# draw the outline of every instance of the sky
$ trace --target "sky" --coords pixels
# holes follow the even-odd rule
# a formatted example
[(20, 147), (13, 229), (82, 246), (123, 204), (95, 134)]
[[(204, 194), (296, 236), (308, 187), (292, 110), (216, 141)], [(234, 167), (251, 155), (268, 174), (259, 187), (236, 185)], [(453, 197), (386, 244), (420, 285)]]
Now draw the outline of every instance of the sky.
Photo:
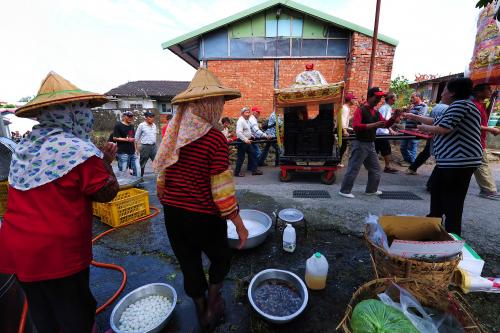
[[(168, 50), (162, 50), (161, 43), (261, 3), (263, 0), (45, 0), (0, 0), (0, 44), (0, 101), (14, 102), (25, 96), (35, 95), (43, 79), (50, 70), (55, 71), (82, 89), (102, 93), (129, 81), (144, 80), (190, 80), (194, 74), (194, 69)], [(413, 82), (416, 73), (446, 75), (464, 71), (471, 58), (475, 35), (475, 25), (479, 11), (475, 7), (476, 0), (381, 0), (379, 32), (400, 41), (395, 54), (392, 76), (403, 75)], [(302, 4), (373, 30), (376, 0), (295, 0)]]

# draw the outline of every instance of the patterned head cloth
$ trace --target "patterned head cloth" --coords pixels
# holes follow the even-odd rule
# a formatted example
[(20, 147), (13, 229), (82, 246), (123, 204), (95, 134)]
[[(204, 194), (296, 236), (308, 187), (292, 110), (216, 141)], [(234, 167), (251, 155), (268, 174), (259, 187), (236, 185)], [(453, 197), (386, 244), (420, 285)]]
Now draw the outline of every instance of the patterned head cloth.
[(102, 158), (102, 152), (89, 140), (93, 124), (93, 115), (86, 102), (51, 106), (43, 109), (38, 117), (39, 125), (35, 126), (29, 136), (21, 140), (12, 158), (9, 176), (9, 184), (19, 190), (28, 190), (51, 182), (65, 175), (75, 167), (84, 162), (93, 155)]

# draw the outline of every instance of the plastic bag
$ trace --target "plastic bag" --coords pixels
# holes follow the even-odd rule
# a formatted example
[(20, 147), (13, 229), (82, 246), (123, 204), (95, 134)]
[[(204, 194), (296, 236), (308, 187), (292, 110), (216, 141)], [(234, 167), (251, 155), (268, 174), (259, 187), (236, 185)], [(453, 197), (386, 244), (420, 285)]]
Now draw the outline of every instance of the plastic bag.
[(378, 222), (378, 216), (370, 214), (365, 220), (365, 222), (368, 228), (368, 236), (376, 245), (381, 247), (387, 251), (389, 250), (388, 239), (387, 241), (387, 236), (383, 229)]
[[(392, 283), (386, 290), (384, 293), (378, 294), (379, 299), (384, 303), (399, 310), (410, 320), (417, 330), (423, 333), (438, 333), (457, 332), (455, 333), (465, 332), (460, 324), (452, 315), (439, 313), (432, 309), (424, 309), (421, 305), (418, 300), (413, 297), (410, 293), (396, 284)], [(399, 294), (399, 303), (394, 301)]]

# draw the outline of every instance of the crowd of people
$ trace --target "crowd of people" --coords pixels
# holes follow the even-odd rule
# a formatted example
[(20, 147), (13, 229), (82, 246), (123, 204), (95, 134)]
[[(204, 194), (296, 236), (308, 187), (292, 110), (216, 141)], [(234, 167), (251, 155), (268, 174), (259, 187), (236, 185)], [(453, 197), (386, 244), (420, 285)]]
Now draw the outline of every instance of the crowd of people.
[(23, 139), (29, 137), (29, 136), (31, 132), (29, 130), (25, 132), (21, 135), (19, 131), (15, 130), (17, 131), (12, 131), (10, 136), (12, 140), (16, 143), (18, 143)]
[[(381, 153), (385, 166), (383, 171), (389, 173), (399, 172), (390, 166), (391, 147), (387, 136), (398, 134), (394, 129), (401, 120), (405, 121), (405, 128), (424, 134), (432, 135), (427, 141), (422, 151), (417, 154), (419, 143), (417, 139), (401, 139), (400, 149), (403, 159), (400, 164), (409, 168), (404, 172), (408, 175), (417, 175), (417, 169), (432, 155), (436, 159), (436, 164), (426, 186), (431, 195), (430, 211), (428, 217), (444, 217), (446, 230), (460, 235), (463, 207), (472, 174), (480, 187), (479, 196), (494, 200), (500, 200), (492, 173), (488, 163), (486, 144), (487, 133), (499, 136), (500, 128), (488, 127), (488, 120), (492, 105), (487, 110), (484, 99), (494, 97), (489, 84), (479, 84), (475, 86), (469, 78), (449, 80), (442, 94), (440, 102), (428, 112), (428, 106), (424, 103), (420, 94), (416, 92), (411, 95), (412, 106), (407, 111), (390, 109), (396, 97), (393, 93), (386, 93), (375, 87), (368, 90), (367, 100), (356, 108), (353, 116), (352, 125), (355, 136), (351, 146), (351, 156), (338, 194), (351, 199), (355, 197), (351, 192), (356, 178), (362, 165), (368, 170), (368, 181), (365, 191), (365, 195), (382, 195), (378, 188), (382, 171), (376, 154)], [(352, 105), (353, 96), (347, 96), (345, 106)], [(386, 99), (384, 105), (376, 111), (375, 106), (380, 103), (382, 98)], [(376, 138), (382, 134), (385, 138)]]
[[(275, 140), (283, 122), (274, 111), (261, 129), (258, 120), (263, 110), (260, 106), (243, 107), (234, 134), (230, 129), (230, 118), (221, 118), (225, 101), (241, 97), (240, 91), (223, 86), (214, 74), (200, 67), (186, 90), (175, 96), (172, 102), (178, 110), (170, 120), (160, 144), (156, 140), (158, 133), (153, 112), (144, 113), (145, 120), (135, 129), (133, 112), (125, 111), (113, 131), (108, 142), (98, 149), (90, 140), (93, 123), (92, 108), (108, 101), (104, 96), (81, 90), (52, 71), (43, 82), (37, 96), (15, 112), (20, 117), (36, 117), (39, 122), (27, 138), (22, 139), (13, 155), (9, 177), (9, 200), (0, 230), (0, 273), (15, 274), (28, 300), (29, 312), (38, 332), (91, 332), (95, 327), (96, 302), (89, 286), (89, 267), (92, 257), (92, 201), (108, 202), (116, 196), (119, 186), (111, 165), (116, 160), (121, 171), (131, 169), (134, 174), (143, 176), (146, 163), (151, 159), (157, 176), (157, 196), (163, 206), (167, 235), (184, 277), (184, 291), (193, 300), (201, 330), (213, 330), (225, 312), (225, 304), (221, 294), (224, 280), (230, 269), (231, 255), (227, 239), (227, 221), (234, 223), (242, 248), (248, 237), (248, 231), (242, 221), (236, 196), (234, 176), (243, 177), (243, 161), (248, 157), (248, 170), (254, 175), (263, 175), (258, 166), (263, 166), (270, 148), (274, 148), (278, 166), (280, 149)], [(362, 165), (368, 170), (368, 181), (365, 190), (366, 195), (381, 195), (379, 188), (382, 171), (391, 174), (399, 171), (392, 167), (390, 136), (396, 134), (395, 126), (403, 119), (407, 128), (433, 135), (418, 155), (418, 143), (413, 140), (402, 141), (400, 147), (407, 175), (415, 175), (419, 167), (433, 154), (436, 164), (428, 183), (431, 194), (429, 216), (444, 218), (446, 230), (460, 235), (463, 206), (471, 177), (475, 175), (483, 197), (495, 200), (499, 197), (486, 155), (486, 133), (500, 134), (500, 129), (487, 127), (488, 112), (483, 100), (491, 96), (491, 89), (487, 84), (473, 87), (470, 79), (455, 79), (448, 82), (441, 97), (441, 102), (429, 112), (419, 93), (412, 94), (413, 106), (407, 111), (392, 109), (397, 95), (372, 87), (367, 92), (367, 99), (356, 107), (351, 120), (350, 112), (357, 99), (352, 93), (346, 94), (341, 116), (343, 134), (356, 136), (351, 142), (349, 162), (338, 195), (353, 199), (353, 185)], [(235, 169), (231, 170), (228, 142), (233, 142), (238, 153)], [(202, 264), (202, 252), (211, 260), (207, 279)], [(379, 152), (385, 162), (382, 170), (378, 157)], [(340, 148), (341, 155), (346, 151), (347, 141)], [(40, 252), (44, 257), (44, 264), (40, 265)], [(383, 98), (385, 104), (376, 109)], [(322, 80), (317, 74), (312, 79)]]

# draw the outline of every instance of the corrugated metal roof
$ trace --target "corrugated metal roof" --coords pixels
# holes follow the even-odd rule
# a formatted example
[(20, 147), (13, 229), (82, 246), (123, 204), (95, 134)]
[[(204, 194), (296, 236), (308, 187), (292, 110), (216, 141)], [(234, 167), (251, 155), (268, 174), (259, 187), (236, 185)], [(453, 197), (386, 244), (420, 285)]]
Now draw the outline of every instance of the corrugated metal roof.
[(122, 97), (161, 97), (173, 97), (188, 87), (189, 83), (188, 81), (157, 81), (146, 80), (142, 81), (134, 81), (126, 83), (110, 90), (104, 95)]
[[(276, 5), (281, 5), (296, 10), (305, 14), (331, 23), (344, 28), (364, 34), (371, 37), (373, 36), (373, 31), (358, 25), (320, 11), (293, 1), (274, 0), (270, 0), (259, 5), (250, 8), (213, 23), (200, 28), (171, 40), (162, 43), (162, 48), (166, 49), (183, 42), (219, 28), (246, 17), (253, 15)], [(377, 39), (392, 45), (397, 46), (398, 40), (392, 38), (381, 34), (379, 34)]]
[(432, 83), (438, 83), (464, 77), (464, 73), (462, 71), (461, 73), (451, 74), (446, 76), (438, 77), (432, 79), (410, 83), (409, 86), (413, 88), (422, 85)]

